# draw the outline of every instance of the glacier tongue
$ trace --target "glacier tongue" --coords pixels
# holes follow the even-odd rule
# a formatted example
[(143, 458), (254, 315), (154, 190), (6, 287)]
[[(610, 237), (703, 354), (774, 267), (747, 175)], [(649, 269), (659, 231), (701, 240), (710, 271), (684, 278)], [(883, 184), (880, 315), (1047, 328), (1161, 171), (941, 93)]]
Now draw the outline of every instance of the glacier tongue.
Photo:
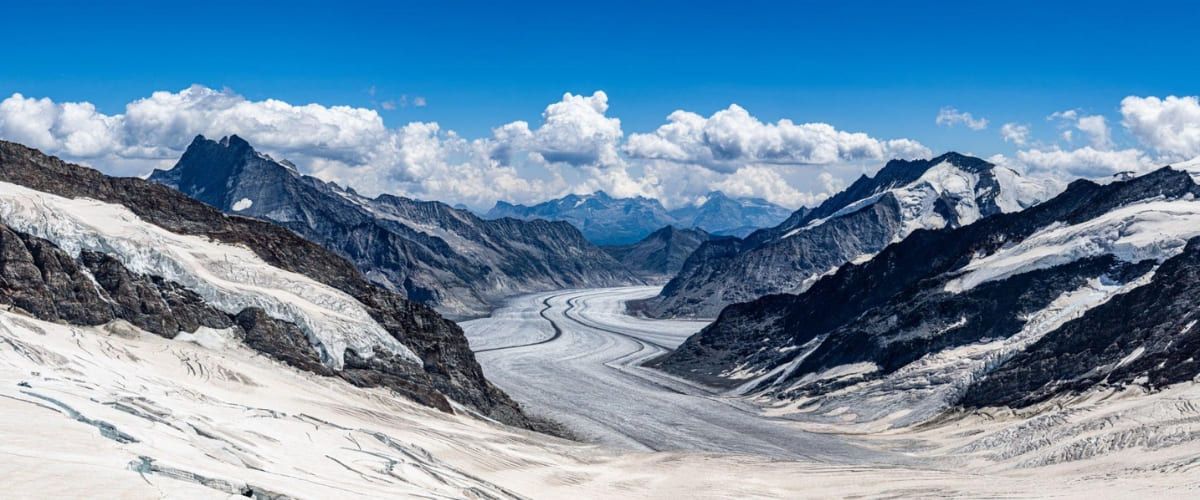
[(335, 369), (342, 369), (345, 349), (352, 349), (363, 357), (371, 357), (377, 347), (420, 364), (420, 359), (375, 322), (363, 306), (347, 294), (302, 275), (273, 267), (246, 248), (216, 242), (202, 237), (179, 235), (143, 221), (123, 206), (86, 199), (71, 199), (37, 191), (13, 184), (0, 182), (0, 221), (15, 229), (51, 241), (76, 258), (84, 249), (113, 255), (133, 272), (161, 277), (181, 284), (218, 309), (233, 315), (249, 307), (258, 307), (274, 318), (296, 323), (320, 350), (323, 363)]

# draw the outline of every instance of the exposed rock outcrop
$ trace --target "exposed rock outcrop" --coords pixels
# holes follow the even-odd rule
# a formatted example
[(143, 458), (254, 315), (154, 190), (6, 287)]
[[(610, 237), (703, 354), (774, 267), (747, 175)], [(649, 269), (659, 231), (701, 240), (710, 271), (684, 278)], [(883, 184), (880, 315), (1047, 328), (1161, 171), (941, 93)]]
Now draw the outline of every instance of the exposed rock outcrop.
[[(374, 321), (422, 360), (420, 373), (381, 372), (379, 377), (362, 376), (357, 367), (341, 375), (361, 384), (383, 384), (423, 402), (445, 409), (447, 397), (503, 422), (526, 427), (533, 425), (510, 398), (486, 380), (460, 328), (425, 305), (415, 303), (364, 280), (350, 262), (280, 226), (250, 218), (231, 216), (166, 186), (135, 178), (111, 178), (91, 169), (67, 163), (16, 143), (0, 141), (0, 181), (68, 198), (89, 198), (126, 207), (143, 221), (178, 234), (203, 236), (219, 242), (245, 247), (271, 266), (303, 275), (348, 294), (364, 306)], [(82, 324), (96, 324), (120, 317), (138, 322), (163, 335), (173, 336), (176, 325), (185, 330), (193, 324), (218, 327), (233, 325), (242, 314), (217, 322), (220, 316), (190, 301), (187, 291), (149, 276), (132, 276), (101, 256), (82, 253), (77, 261), (66, 253), (47, 247), (47, 242), (3, 231), (2, 271), (7, 302), (42, 318)], [(246, 332), (247, 343), (297, 366), (322, 372), (303, 351), (304, 343), (284, 326), (258, 326), (253, 317), (242, 317), (250, 327)], [(161, 309), (143, 308), (143, 302), (150, 303), (157, 292), (170, 307)], [(95, 283), (82, 272), (86, 263), (94, 268)], [(104, 295), (114, 304), (105, 305)]]
[(234, 135), (217, 142), (198, 136), (171, 170), (155, 170), (149, 180), (167, 185), (227, 213), (272, 221), (324, 246), (352, 263), (366, 278), (409, 299), (429, 305), (454, 318), (485, 315), (498, 300), (516, 294), (564, 288), (639, 284), (640, 280), (565, 222), (502, 220), (489, 221), (439, 202), (418, 201), (390, 195), (368, 198), (337, 185), (301, 174), (289, 163), (258, 153), (245, 141)]

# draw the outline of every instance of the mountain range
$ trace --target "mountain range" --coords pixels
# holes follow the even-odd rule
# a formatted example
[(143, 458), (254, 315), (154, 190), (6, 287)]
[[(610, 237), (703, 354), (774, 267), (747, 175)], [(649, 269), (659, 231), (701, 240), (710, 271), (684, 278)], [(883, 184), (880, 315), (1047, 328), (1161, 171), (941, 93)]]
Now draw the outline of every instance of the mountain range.
[(673, 226), (667, 226), (652, 233), (643, 239), (633, 244), (601, 247), (608, 253), (628, 268), (644, 278), (660, 282), (676, 274), (682, 267), (687, 258), (703, 243), (712, 239), (723, 237), (711, 235), (700, 228), (678, 229)]
[(348, 261), (280, 226), (250, 218), (229, 215), (168, 187), (136, 178), (113, 178), (88, 168), (70, 164), (15, 143), (0, 141), (0, 302), (10, 316), (18, 313), (33, 319), (83, 327), (102, 326), (129, 338), (141, 330), (169, 339), (198, 339), (228, 335), (267, 357), (316, 375), (339, 378), (362, 387), (383, 387), (421, 403), (449, 413), (463, 408), (515, 426), (532, 428), (536, 426), (507, 395), (485, 379), (460, 327), (427, 307), (365, 281)]
[(1102, 184), (1084, 180), (1074, 181), (1058, 196), (1025, 210), (993, 214), (967, 225), (917, 230), (868, 259), (843, 266), (798, 294), (776, 294), (727, 307), (715, 321), (656, 364), (665, 371), (731, 389), (735, 394), (760, 393), (782, 401), (795, 401), (794, 411), (804, 411), (806, 419), (831, 422), (884, 422), (897, 427), (922, 422), (952, 408), (1025, 407), (1055, 397), (1097, 388), (1141, 387), (1151, 389), (1193, 379), (1200, 370), (1200, 334), (1195, 299), (1200, 283), (1200, 186), (1185, 171), (1164, 168), (1139, 177)]
[[(596, 247), (566, 222), (486, 221), (445, 205), (386, 196), (371, 198), (307, 176), (231, 137), (216, 142), (198, 137), (175, 168), (153, 175), (194, 195), (143, 179), (114, 177), (0, 140), (0, 340), (9, 456), (34, 479), (16, 483), (17, 492), (78, 493), (101, 487), (126, 496), (243, 496), (256, 498), (417, 496), (510, 498), (660, 491), (629, 478), (668, 476), (673, 498), (695, 490), (697, 469), (710, 476), (705, 491), (730, 483), (724, 496), (793, 496), (812, 491), (812, 479), (846, 484), (865, 477), (904, 483), (886, 495), (955, 491), (968, 479), (987, 485), (974, 497), (1012, 493), (1006, 488), (1040, 478), (1030, 495), (1072, 473), (1071, 490), (1099, 476), (1142, 492), (1167, 480), (1186, 486), (1196, 457), (1200, 323), (1200, 161), (1106, 180), (1044, 186), (997, 165), (953, 153), (929, 160), (893, 162), (812, 210), (799, 210), (783, 223), (740, 238), (667, 225), (630, 244)], [(582, 262), (600, 262), (634, 282), (693, 276), (698, 263), (736, 261), (764, 249), (776, 252), (772, 267), (715, 268), (730, 289), (763, 278), (749, 271), (766, 268), (801, 285), (723, 306), (713, 322), (648, 320), (621, 315), (622, 299), (653, 293), (650, 287), (553, 291), (510, 301), (492, 317), (464, 323), (468, 333), (414, 297), (417, 287), (386, 288), (393, 271), (472, 286), (443, 262), (528, 258), (530, 286), (570, 286), (530, 277), (572, 272), (582, 280), (608, 276)], [(410, 274), (369, 266), (368, 249), (390, 246), (429, 260)], [(828, 271), (796, 274), (791, 259), (816, 257)], [(852, 474), (826, 476), (827, 462), (854, 463)], [(598, 446), (594, 434), (612, 428), (618, 440)], [(523, 404), (484, 378), (484, 367)], [(528, 431), (586, 439), (577, 444)], [(798, 478), (781, 490), (778, 477)]]
[(714, 191), (701, 198), (700, 203), (668, 210), (657, 200), (643, 197), (627, 198), (613, 198), (603, 191), (585, 195), (571, 195), (530, 206), (499, 202), (484, 215), (489, 220), (507, 217), (524, 220), (542, 219), (569, 222), (581, 230), (587, 239), (600, 245), (625, 245), (635, 243), (667, 225), (683, 229), (698, 228), (710, 234), (743, 236), (759, 228), (772, 226), (786, 219), (791, 211), (761, 199), (753, 198), (732, 198), (719, 191)]
[(640, 279), (584, 237), (569, 223), (540, 220), (521, 221), (512, 219), (483, 220), (469, 212), (437, 202), (418, 201), (386, 194), (371, 199), (345, 188), (299, 173), (293, 165), (255, 151), (250, 144), (235, 135), (216, 141), (197, 136), (172, 169), (153, 171), (148, 180), (168, 186), (227, 213), (272, 221), (331, 250), (354, 264), (367, 279), (410, 299), (427, 304), (454, 318), (485, 315), (499, 299), (516, 294), (563, 288), (640, 284)]
[(726, 306), (771, 294), (801, 292), (822, 276), (847, 263), (870, 258), (889, 244), (900, 241), (916, 230), (963, 226), (993, 214), (1022, 210), (1047, 197), (1057, 189), (1055, 184), (1027, 179), (1013, 170), (961, 154), (950, 153), (928, 160), (892, 160), (873, 177), (864, 176), (814, 209), (801, 209), (777, 226), (752, 232), (748, 237), (716, 240), (704, 243), (687, 260), (678, 274), (666, 285), (658, 297), (633, 304), (633, 308), (652, 317), (714, 317)]

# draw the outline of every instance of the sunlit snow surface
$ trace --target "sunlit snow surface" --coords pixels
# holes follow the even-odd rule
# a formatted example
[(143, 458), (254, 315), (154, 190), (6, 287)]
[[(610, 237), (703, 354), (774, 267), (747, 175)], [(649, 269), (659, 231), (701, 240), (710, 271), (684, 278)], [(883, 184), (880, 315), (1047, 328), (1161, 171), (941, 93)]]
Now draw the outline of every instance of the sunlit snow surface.
[[(948, 222), (934, 211), (935, 201), (942, 197), (951, 200), (960, 225), (969, 224), (981, 218), (981, 211), (976, 199), (987, 193), (978, 192), (979, 175), (962, 169), (949, 162), (943, 162), (931, 167), (912, 183), (876, 193), (863, 199), (855, 201), (827, 217), (814, 220), (802, 227), (788, 232), (782, 238), (790, 237), (834, 219), (872, 205), (890, 191), (900, 203), (902, 228), (894, 240), (899, 241), (917, 229), (940, 229)], [(1052, 197), (1064, 187), (1061, 182), (1025, 177), (1008, 168), (996, 166), (993, 170), (999, 189), (995, 201), (1002, 212), (1016, 212)]]
[[(6, 498), (232, 498), (248, 491), (302, 498), (697, 498), (984, 497), (1088, 497), (1187, 496), (1200, 486), (1196, 473), (1199, 389), (1188, 384), (1157, 394), (1098, 394), (1075, 401), (1053, 401), (1031, 418), (991, 410), (919, 429), (857, 435), (852, 455), (791, 459), (686, 451), (706, 437), (681, 441), (680, 451), (643, 453), (569, 442), (421, 407), (380, 389), (366, 389), (291, 369), (242, 346), (226, 332), (205, 330), (185, 339), (167, 340), (120, 322), (91, 329), (59, 325), (0, 310), (0, 470)], [(648, 386), (631, 393), (622, 385), (592, 395), (624, 409), (631, 423), (655, 420), (660, 399)], [(644, 330), (648, 323), (580, 311), (604, 328), (642, 325), (628, 334), (664, 339), (679, 332)], [(735, 422), (723, 429), (682, 420), (671, 436), (713, 433), (745, 436)], [(531, 306), (532, 315), (514, 314), (503, 328), (538, 332), (540, 306)], [(927, 466), (869, 465), (864, 454), (883, 464), (895, 456)], [(572, 362), (589, 365), (606, 358), (575, 350)], [(681, 418), (697, 406), (677, 393)], [(537, 336), (499, 332), (504, 337), (538, 341)], [(597, 339), (602, 354), (621, 350)], [(541, 361), (531, 356), (525, 369), (533, 372)], [(545, 349), (539, 353), (560, 358), (564, 351)], [(754, 423), (755, 415), (742, 412), (740, 420)], [(692, 395), (704, 405), (715, 396)], [(796, 444), (797, 456), (814, 451)], [(594, 405), (576, 410), (587, 416)], [(588, 384), (562, 381), (578, 389)], [(614, 333), (613, 345), (626, 338)], [(854, 430), (831, 426), (826, 431)], [(618, 374), (601, 381), (620, 381)]]
[[(906, 457), (888, 457), (833, 437), (789, 429), (787, 421), (762, 418), (751, 404), (736, 398), (724, 398), (716, 391), (638, 365), (662, 355), (703, 326), (703, 321), (643, 320), (622, 314), (623, 301), (656, 295), (657, 286), (557, 292), (516, 298), (491, 317), (462, 323), (486, 375), (532, 413), (560, 421), (588, 441), (639, 451), (688, 450), (763, 455), (784, 458), (820, 457), (831, 461), (863, 463), (906, 461)], [(554, 341), (539, 343), (554, 336), (553, 324), (562, 331)]]
[(363, 306), (347, 294), (302, 275), (272, 267), (246, 248), (217, 242), (203, 237), (179, 235), (143, 221), (125, 207), (86, 199), (70, 199), (33, 190), (14, 184), (0, 182), (0, 221), (14, 229), (49, 240), (75, 257), (84, 249), (113, 255), (134, 273), (157, 276), (179, 283), (202, 297), (208, 304), (233, 315), (248, 307), (260, 307), (272, 317), (296, 323), (321, 350), (323, 362), (336, 369), (342, 368), (344, 350), (351, 348), (364, 357), (372, 356), (375, 347), (399, 354), (417, 363), (419, 359), (373, 320)]
[(1200, 234), (1200, 201), (1192, 199), (1143, 201), (1116, 209), (1099, 217), (1074, 225), (1054, 224), (1037, 232), (1018, 243), (1001, 249), (990, 255), (973, 260), (963, 270), (963, 275), (947, 284), (946, 289), (954, 292), (968, 290), (982, 283), (1036, 270), (1048, 268), (1093, 256), (1110, 255), (1127, 262), (1137, 262), (1148, 259), (1160, 262), (1181, 253), (1189, 239)]

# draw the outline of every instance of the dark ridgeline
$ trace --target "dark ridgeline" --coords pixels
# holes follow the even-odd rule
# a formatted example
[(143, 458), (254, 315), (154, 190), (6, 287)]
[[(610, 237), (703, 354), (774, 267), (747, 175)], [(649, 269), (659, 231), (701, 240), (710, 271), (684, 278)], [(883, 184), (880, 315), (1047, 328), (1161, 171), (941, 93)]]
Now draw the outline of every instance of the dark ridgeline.
[[(932, 167), (946, 162), (959, 171), (979, 178), (969, 201), (981, 217), (1002, 212), (996, 201), (1002, 190), (995, 171), (1001, 168), (980, 159), (952, 153), (928, 160), (892, 160), (873, 177), (862, 176), (849, 187), (813, 209), (800, 209), (778, 226), (756, 231), (740, 240), (726, 239), (706, 242), (688, 259), (677, 276), (666, 285), (660, 296), (637, 303), (638, 310), (654, 317), (715, 317), (725, 306), (777, 293), (795, 293), (822, 275), (856, 258), (878, 252), (895, 240), (914, 215), (907, 212), (894, 190), (915, 183)], [(928, 210), (948, 227), (956, 227), (964, 222), (954, 207), (965, 200), (956, 199), (952, 193), (941, 192)]]
[(672, 226), (668, 226), (652, 233), (640, 241), (627, 245), (601, 247), (629, 269), (646, 279), (661, 282), (673, 276), (681, 269), (684, 262), (701, 244), (712, 239), (723, 237), (714, 236), (699, 228), (679, 229)]
[[(890, 245), (868, 262), (846, 265), (799, 295), (777, 294), (727, 307), (713, 323), (656, 363), (656, 367), (681, 376), (728, 387), (743, 382), (727, 377), (734, 368), (772, 370), (794, 360), (802, 345), (817, 346), (787, 370), (764, 380), (754, 389), (766, 389), (780, 398), (823, 395), (855, 383), (882, 377), (925, 356), (955, 347), (1007, 338), (1019, 332), (1030, 314), (1046, 309), (1058, 296), (1094, 280), (1114, 286), (1141, 279), (1149, 281), (1094, 308), (1007, 357), (996, 358), (976, 379), (941, 381), (967, 384), (952, 403), (973, 407), (1004, 405), (1018, 407), (1103, 384), (1118, 386), (1138, 380), (1151, 388), (1188, 380), (1200, 373), (1200, 329), (1191, 328), (1200, 315), (1200, 238), (1191, 239), (1181, 254), (1163, 261), (1122, 262), (1110, 255), (1085, 258), (988, 282), (957, 293), (945, 289), (967, 263), (1020, 241), (1053, 224), (1079, 224), (1136, 201), (1156, 199), (1188, 199), (1200, 195), (1200, 189), (1187, 173), (1164, 168), (1147, 175), (1106, 185), (1077, 180), (1057, 197), (1020, 212), (996, 214), (960, 228), (915, 231), (903, 241)], [(834, 367), (869, 362), (879, 369), (857, 377), (805, 381), (805, 377)]]
[(485, 315), (500, 299), (516, 294), (557, 289), (640, 284), (640, 280), (567, 223), (505, 219), (489, 221), (439, 202), (418, 201), (386, 194), (372, 199), (301, 173), (290, 164), (256, 152), (247, 142), (234, 135), (215, 142), (198, 136), (171, 170), (156, 170), (149, 179), (173, 188), (228, 213), (272, 221), (331, 250), (354, 264), (368, 279), (410, 299), (430, 305), (455, 318)]
[(643, 197), (625, 198), (613, 198), (602, 190), (588, 195), (571, 195), (530, 206), (498, 202), (484, 217), (491, 219), (507, 217), (525, 220), (541, 219), (568, 222), (580, 229), (587, 239), (599, 245), (620, 246), (636, 243), (663, 227), (672, 226), (683, 229), (697, 228), (714, 235), (744, 236), (759, 228), (774, 226), (787, 218), (792, 211), (758, 198), (732, 198), (719, 191), (709, 192), (700, 205), (691, 205), (668, 210), (657, 200)]
[[(295, 324), (269, 318), (260, 310), (249, 308), (232, 315), (218, 311), (179, 285), (156, 277), (133, 274), (112, 256), (85, 251), (75, 259), (47, 241), (0, 227), (0, 304), (17, 307), (38, 318), (81, 325), (95, 325), (119, 318), (168, 338), (204, 326), (216, 328), (238, 327), (238, 333), (248, 346), (298, 368), (325, 375), (338, 376), (360, 386), (385, 386), (424, 404), (450, 411), (449, 398), (496, 420), (523, 427), (554, 429), (530, 420), (508, 396), (485, 379), (461, 329), (431, 309), (366, 281), (348, 261), (280, 226), (250, 218), (231, 216), (163, 185), (136, 178), (112, 178), (88, 168), (67, 163), (16, 143), (0, 141), (0, 180), (63, 197), (83, 197), (125, 206), (144, 221), (179, 234), (196, 235), (248, 248), (270, 265), (307, 276), (355, 297), (385, 330), (424, 361), (422, 365), (382, 356), (366, 359), (365, 353), (346, 352), (344, 370), (334, 371), (320, 362), (318, 353)], [(96, 286), (83, 272), (94, 275)]]

